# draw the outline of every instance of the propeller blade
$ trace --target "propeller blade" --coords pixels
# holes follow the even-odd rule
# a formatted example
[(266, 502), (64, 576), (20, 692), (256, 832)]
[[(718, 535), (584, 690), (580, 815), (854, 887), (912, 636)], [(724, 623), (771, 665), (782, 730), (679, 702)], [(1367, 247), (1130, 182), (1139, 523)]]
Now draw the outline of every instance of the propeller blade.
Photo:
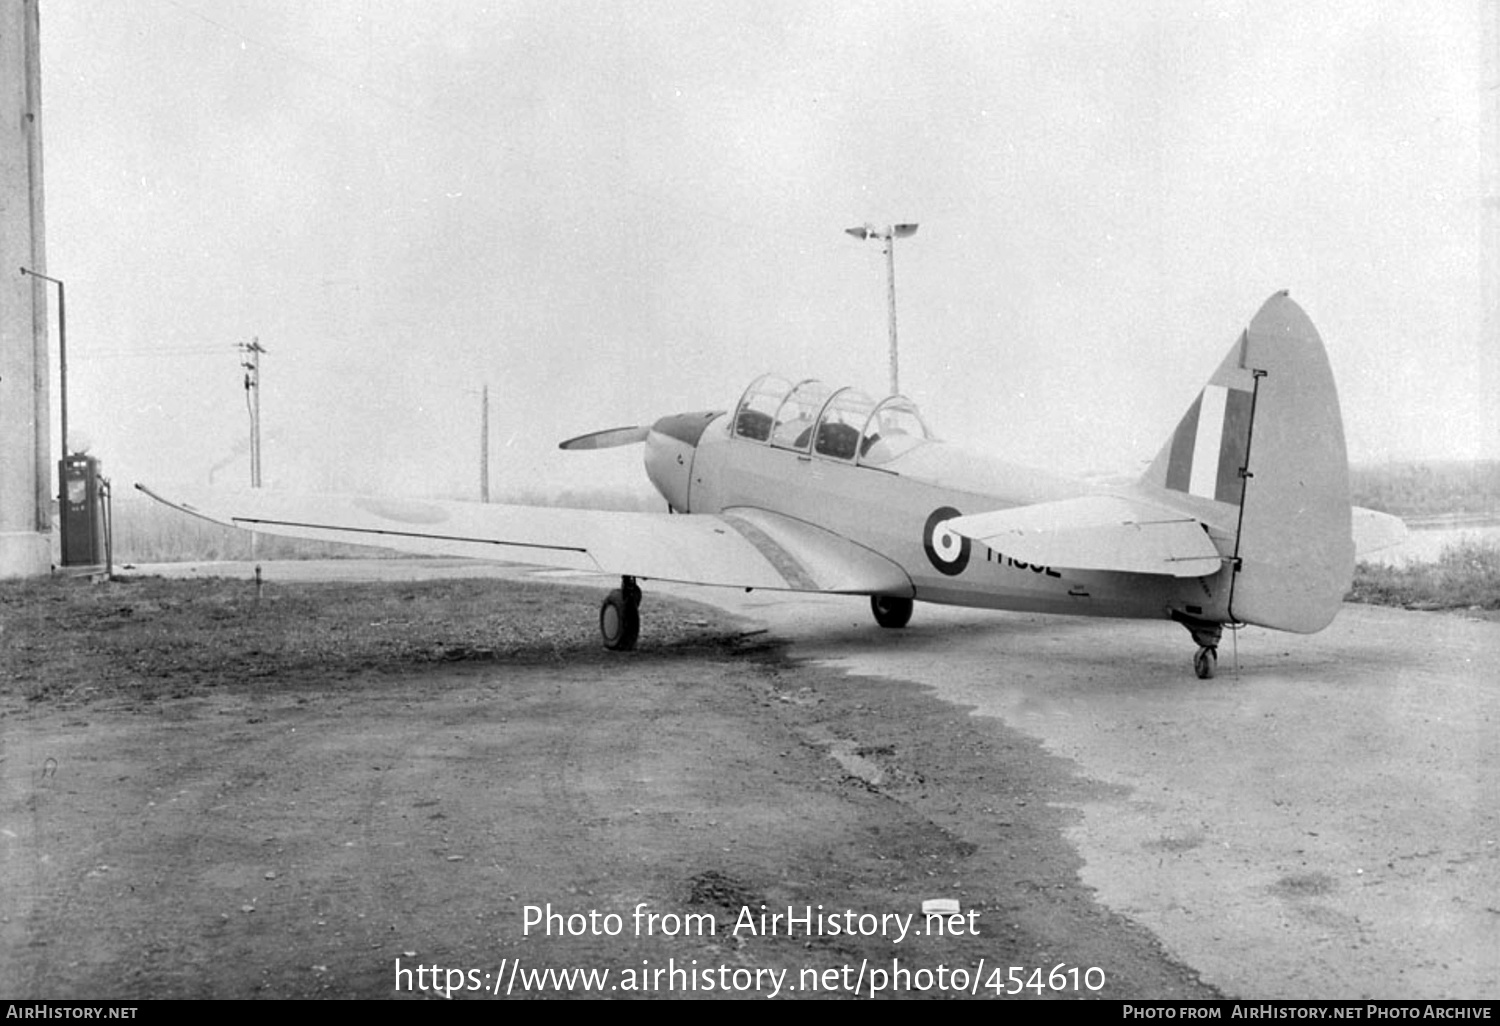
[(598, 431), (571, 438), (559, 444), (560, 449), (573, 451), (602, 449), (639, 443), (645, 440), (651, 428), (644, 426), (630, 426)]

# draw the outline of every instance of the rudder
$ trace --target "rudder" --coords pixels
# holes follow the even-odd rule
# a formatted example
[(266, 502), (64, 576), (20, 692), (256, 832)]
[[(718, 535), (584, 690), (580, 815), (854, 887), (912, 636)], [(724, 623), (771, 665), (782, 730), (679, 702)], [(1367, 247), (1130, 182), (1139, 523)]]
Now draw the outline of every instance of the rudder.
[(1336, 389), (1324, 346), (1307, 315), (1284, 291), (1266, 301), (1192, 406), (1145, 476), (1144, 483), (1166, 489), (1213, 527), (1234, 568), (1228, 602), (1229, 619), (1303, 634), (1321, 630), (1334, 618), (1350, 585), (1354, 562), (1346, 448)]

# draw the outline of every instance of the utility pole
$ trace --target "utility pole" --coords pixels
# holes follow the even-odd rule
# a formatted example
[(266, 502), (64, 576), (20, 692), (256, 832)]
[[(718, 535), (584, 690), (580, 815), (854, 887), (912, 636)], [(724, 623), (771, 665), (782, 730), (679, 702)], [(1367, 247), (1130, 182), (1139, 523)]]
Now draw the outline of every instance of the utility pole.
[(260, 376), (260, 355), (266, 351), (259, 343), (257, 335), (250, 343), (241, 343), (238, 347), (243, 356), (241, 366), (245, 370), (244, 383), (250, 420), (251, 487), (261, 488)]
[(490, 502), (490, 493), (489, 470), (490, 463), (489, 448), (489, 391), (487, 383), (482, 390), (481, 443), (480, 449), (481, 455), (480, 479), (481, 493), (481, 501), (486, 504)]

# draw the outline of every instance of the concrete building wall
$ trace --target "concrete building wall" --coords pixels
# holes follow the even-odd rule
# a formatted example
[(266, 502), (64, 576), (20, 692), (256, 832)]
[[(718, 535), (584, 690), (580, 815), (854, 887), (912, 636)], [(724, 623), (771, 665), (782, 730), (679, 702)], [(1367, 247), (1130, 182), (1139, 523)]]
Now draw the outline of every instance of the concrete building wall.
[(1500, 443), (1500, 403), (1494, 400), (1500, 393), (1500, 3), (1481, 2), (1482, 31), (1481, 36), (1482, 54), (1479, 84), (1483, 115), (1481, 138), (1481, 211), (1480, 270), (1482, 311), (1481, 334), (1478, 344), (1480, 397), (1488, 396), (1488, 420), (1481, 420), (1481, 430), (1485, 432), (1483, 453), (1492, 457)]
[(49, 438), (47, 316), (50, 284), (20, 273), (21, 266), (45, 272), (38, 0), (0, 0), (0, 577), (39, 576), (49, 572), (51, 561), (51, 456)]

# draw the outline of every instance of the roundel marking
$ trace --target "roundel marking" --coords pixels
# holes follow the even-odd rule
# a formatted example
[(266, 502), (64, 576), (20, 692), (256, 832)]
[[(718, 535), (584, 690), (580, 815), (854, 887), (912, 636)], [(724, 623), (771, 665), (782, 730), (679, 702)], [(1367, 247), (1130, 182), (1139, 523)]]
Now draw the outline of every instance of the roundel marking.
[(949, 576), (957, 576), (963, 572), (969, 561), (971, 549), (971, 541), (946, 528), (946, 522), (961, 515), (959, 511), (951, 507), (939, 507), (929, 515), (924, 530), (924, 548), (931, 564), (940, 572)]

